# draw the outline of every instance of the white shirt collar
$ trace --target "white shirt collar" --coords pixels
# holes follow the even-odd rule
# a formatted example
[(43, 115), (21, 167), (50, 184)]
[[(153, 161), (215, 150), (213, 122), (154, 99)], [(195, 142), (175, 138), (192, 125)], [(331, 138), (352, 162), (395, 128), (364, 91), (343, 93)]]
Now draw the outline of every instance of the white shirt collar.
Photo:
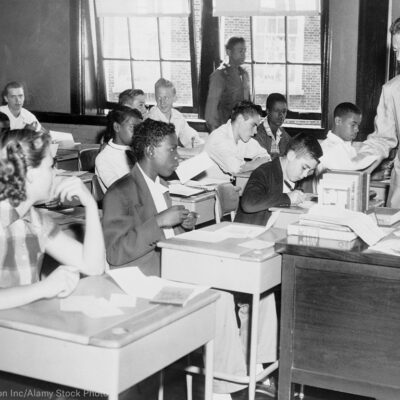
[(279, 141), (282, 135), (282, 131), (278, 127), (276, 134), (276, 140), (269, 125), (267, 118), (265, 118), (263, 122), (266, 132), (268, 136), (272, 137), (273, 140)]
[(110, 139), (107, 144), (111, 147), (118, 150), (129, 150), (131, 149), (130, 146), (124, 145), (120, 145), (113, 142), (113, 139)]

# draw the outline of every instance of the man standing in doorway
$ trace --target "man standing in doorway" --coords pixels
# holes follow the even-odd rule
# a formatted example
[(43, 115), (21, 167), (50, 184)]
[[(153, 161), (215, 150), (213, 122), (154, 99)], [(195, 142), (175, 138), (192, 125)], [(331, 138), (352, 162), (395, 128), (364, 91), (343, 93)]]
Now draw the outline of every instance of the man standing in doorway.
[(207, 125), (210, 132), (227, 122), (235, 105), (244, 100), (250, 100), (250, 91), (249, 76), (247, 71), (240, 66), (245, 62), (246, 50), (246, 44), (244, 38), (240, 37), (231, 37), (228, 41), (225, 47), (229, 60), (228, 64), (224, 63), (210, 75), (208, 95), (206, 105), (205, 116)]

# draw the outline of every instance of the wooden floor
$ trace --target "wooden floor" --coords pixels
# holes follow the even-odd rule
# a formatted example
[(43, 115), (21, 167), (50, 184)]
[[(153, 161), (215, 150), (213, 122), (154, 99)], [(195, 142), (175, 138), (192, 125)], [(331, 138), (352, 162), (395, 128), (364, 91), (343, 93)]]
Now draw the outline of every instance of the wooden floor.
[[(0, 399), (49, 400), (76, 400), (80, 399), (91, 400), (107, 398), (99, 394), (91, 393), (86, 393), (73, 388), (52, 384), (11, 374), (0, 372)], [(186, 400), (185, 378), (182, 372), (175, 365), (166, 370), (164, 400)], [(157, 400), (158, 376), (152, 376), (141, 384), (125, 392), (120, 395), (120, 400)], [(371, 400), (368, 398), (356, 396), (335, 392), (306, 387), (305, 390), (305, 400)], [(199, 400), (203, 398), (203, 383), (201, 377), (196, 377), (194, 381), (194, 387), (193, 400)], [(234, 394), (233, 400), (244, 400), (247, 398), (245, 390)], [(271, 397), (261, 394), (257, 394), (256, 400), (271, 400)]]

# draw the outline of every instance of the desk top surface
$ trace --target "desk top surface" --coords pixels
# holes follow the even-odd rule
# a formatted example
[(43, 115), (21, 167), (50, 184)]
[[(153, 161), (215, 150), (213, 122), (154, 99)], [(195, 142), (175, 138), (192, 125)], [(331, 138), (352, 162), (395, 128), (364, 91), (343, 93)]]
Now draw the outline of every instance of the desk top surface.
[[(181, 251), (239, 259), (249, 261), (259, 262), (271, 257), (274, 253), (272, 248), (268, 247), (264, 249), (257, 246), (252, 246), (250, 242), (258, 244), (263, 241), (276, 243), (275, 242), (285, 237), (286, 233), (284, 230), (275, 228), (262, 232), (263, 227), (248, 224), (225, 222), (221, 222), (223, 223), (211, 225), (195, 231), (192, 231), (193, 235), (189, 235), (187, 239), (181, 238), (179, 235), (170, 239), (158, 242), (158, 246), (162, 248), (179, 250)], [(242, 234), (238, 231), (237, 237), (230, 237), (217, 241), (213, 241), (212, 234), (223, 228), (229, 228), (242, 230), (243, 232), (248, 231), (249, 236)], [(261, 231), (255, 237), (253, 234), (257, 229)], [(208, 241), (207, 237), (207, 233), (211, 233)], [(203, 240), (196, 240), (199, 232), (198, 238)]]
[[(79, 312), (66, 312), (60, 311), (60, 299), (41, 300), (21, 307), (0, 311), (0, 326), (82, 344), (91, 345), (102, 347), (118, 348), (135, 341), (215, 301), (219, 296), (217, 292), (209, 290), (193, 298), (186, 306), (182, 307), (167, 305), (154, 304), (144, 299), (137, 299), (137, 305), (133, 308), (122, 308), (123, 315), (96, 319), (90, 318)], [(73, 295), (93, 295), (97, 297), (104, 297), (108, 299), (112, 293), (123, 293), (110, 277), (104, 276), (82, 278)]]
[(318, 238), (304, 237), (307, 239), (303, 244), (297, 243), (291, 243), (290, 236), (279, 241), (275, 245), (275, 249), (278, 253), (299, 256), (314, 258), (319, 258), (339, 261), (391, 267), (400, 268), (400, 256), (396, 256), (382, 253), (375, 252), (368, 250), (368, 245), (359, 238), (352, 241), (350, 249), (340, 248), (344, 241), (329, 240), (334, 246), (336, 242), (336, 248), (329, 248), (324, 245), (321, 239), (321, 245)]

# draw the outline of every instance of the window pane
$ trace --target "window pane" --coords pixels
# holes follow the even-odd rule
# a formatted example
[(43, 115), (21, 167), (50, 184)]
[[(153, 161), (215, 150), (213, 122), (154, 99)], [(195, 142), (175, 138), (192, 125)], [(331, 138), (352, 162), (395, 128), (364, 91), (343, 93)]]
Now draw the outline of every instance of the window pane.
[(285, 94), (286, 90), (285, 73), (285, 67), (282, 65), (272, 65), (265, 64), (261, 65), (254, 65), (254, 79), (256, 98), (256, 103), (265, 106), (265, 102), (266, 98), (269, 93), (277, 92)]
[(104, 69), (106, 85), (106, 97), (107, 101), (117, 102), (119, 93), (128, 88), (132, 88), (130, 65), (130, 61), (111, 61), (105, 60), (103, 66), (104, 64)]
[(288, 17), (288, 59), (292, 62), (309, 62), (320, 63), (320, 16), (310, 16), (308, 17)]
[(191, 71), (190, 62), (162, 62), (162, 74), (164, 78), (169, 80), (173, 82), (175, 86), (177, 94), (177, 98), (175, 106), (193, 106), (192, 96), (192, 92)]
[(162, 59), (167, 60), (190, 60), (189, 33), (188, 18), (168, 17), (163, 17), (159, 19), (160, 23), (161, 41), (161, 45)]
[(286, 58), (285, 53), (285, 37), (284, 33), (277, 29), (278, 22), (283, 23), (283, 17), (254, 17), (253, 20), (254, 60), (257, 62), (285, 62)]
[(289, 66), (288, 70), (289, 76), (289, 89), (288, 87), (289, 96), (288, 101), (290, 110), (295, 111), (321, 112), (321, 66), (312, 66), (302, 65), (300, 66)]
[(133, 18), (130, 18), (130, 25), (131, 41), (132, 57), (137, 60), (158, 60), (159, 58), (158, 38), (157, 29), (157, 19), (154, 17), (137, 17)]
[(102, 47), (103, 57), (108, 58), (123, 58), (128, 59), (130, 56), (129, 51), (128, 30), (127, 19), (118, 17), (107, 17), (100, 19), (101, 23), (102, 39)]
[(159, 79), (160, 75), (160, 67), (159, 62), (133, 62), (134, 88), (142, 89), (146, 94), (146, 98), (149, 104), (155, 104), (154, 87), (155, 82)]

